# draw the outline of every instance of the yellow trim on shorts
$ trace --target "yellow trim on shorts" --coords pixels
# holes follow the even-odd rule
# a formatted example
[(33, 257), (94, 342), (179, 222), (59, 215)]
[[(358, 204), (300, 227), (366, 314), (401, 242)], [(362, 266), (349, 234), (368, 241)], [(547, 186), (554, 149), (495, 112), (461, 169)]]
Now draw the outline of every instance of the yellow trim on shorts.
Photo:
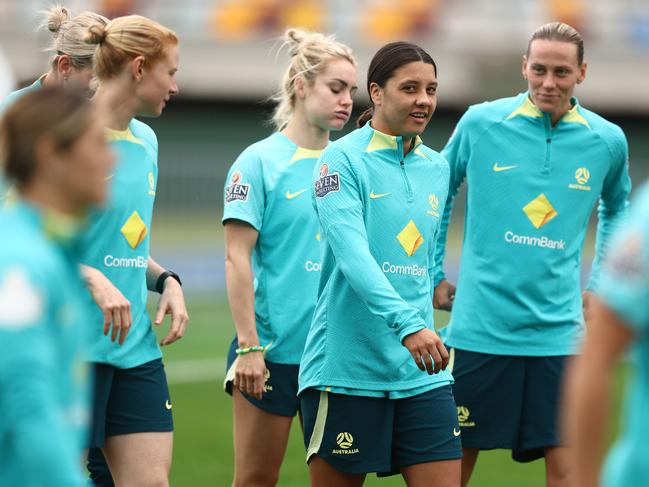
[(448, 365), (447, 367), (450, 373), (453, 373), (454, 364), (455, 360), (455, 350), (454, 348), (450, 348), (449, 353), (449, 360)]
[(328, 413), (328, 392), (320, 391), (320, 398), (315, 423), (307, 451), (306, 459), (308, 464), (310, 459), (313, 455), (317, 454), (321, 446), (324, 434), (325, 426)]

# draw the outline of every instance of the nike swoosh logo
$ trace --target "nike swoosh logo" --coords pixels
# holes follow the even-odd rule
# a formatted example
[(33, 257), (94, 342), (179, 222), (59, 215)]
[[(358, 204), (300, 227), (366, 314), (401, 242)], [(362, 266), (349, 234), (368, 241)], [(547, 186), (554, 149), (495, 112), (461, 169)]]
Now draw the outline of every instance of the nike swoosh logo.
[(172, 409), (172, 405), (169, 400), (166, 400), (165, 405), (165, 406), (167, 410), (171, 410)]
[(288, 190), (285, 194), (286, 198), (290, 200), (295, 198), (297, 197), (306, 191), (306, 189), (304, 189), (291, 194)]
[(375, 194), (372, 190), (369, 195), (371, 199), (376, 199), (384, 197), (389, 195), (392, 193), (389, 193)]
[(496, 172), (506, 171), (509, 170), (513, 169), (517, 167), (516, 165), (508, 166), (498, 166), (498, 163), (494, 163), (493, 167), (493, 171)]
[(461, 432), (461, 430), (458, 430), (454, 428), (453, 430), (453, 434), (455, 438), (456, 437), (460, 436)]

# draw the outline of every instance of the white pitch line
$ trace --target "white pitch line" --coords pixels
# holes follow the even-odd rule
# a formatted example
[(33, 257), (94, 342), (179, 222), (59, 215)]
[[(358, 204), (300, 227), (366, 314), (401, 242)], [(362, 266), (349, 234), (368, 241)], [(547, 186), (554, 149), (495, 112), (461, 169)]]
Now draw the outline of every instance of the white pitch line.
[(225, 370), (226, 362), (225, 358), (215, 358), (213, 359), (185, 360), (165, 362), (165, 369), (169, 383), (188, 383), (201, 382), (215, 380), (222, 380), (225, 376)]

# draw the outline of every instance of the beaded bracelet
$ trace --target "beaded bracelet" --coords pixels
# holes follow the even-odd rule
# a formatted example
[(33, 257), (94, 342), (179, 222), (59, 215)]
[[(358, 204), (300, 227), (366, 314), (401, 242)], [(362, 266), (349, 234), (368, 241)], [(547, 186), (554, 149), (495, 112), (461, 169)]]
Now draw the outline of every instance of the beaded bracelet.
[(234, 352), (238, 355), (243, 355), (252, 352), (261, 352), (265, 351), (265, 347), (261, 346), (250, 346), (252, 347), (242, 348), (237, 348)]

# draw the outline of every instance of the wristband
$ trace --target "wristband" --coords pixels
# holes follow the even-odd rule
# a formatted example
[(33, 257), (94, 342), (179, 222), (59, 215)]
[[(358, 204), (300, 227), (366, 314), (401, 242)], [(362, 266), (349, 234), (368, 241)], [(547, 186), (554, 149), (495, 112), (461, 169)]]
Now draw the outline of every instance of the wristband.
[(157, 279), (155, 288), (158, 293), (162, 294), (164, 290), (164, 283), (167, 278), (170, 277), (174, 279), (182, 286), (181, 278), (174, 272), (169, 270), (167, 270), (160, 274), (160, 275)]
[(250, 346), (252, 347), (241, 348), (237, 348), (234, 352), (238, 355), (242, 355), (247, 354), (251, 352), (263, 352), (265, 351), (265, 347), (261, 346)]

